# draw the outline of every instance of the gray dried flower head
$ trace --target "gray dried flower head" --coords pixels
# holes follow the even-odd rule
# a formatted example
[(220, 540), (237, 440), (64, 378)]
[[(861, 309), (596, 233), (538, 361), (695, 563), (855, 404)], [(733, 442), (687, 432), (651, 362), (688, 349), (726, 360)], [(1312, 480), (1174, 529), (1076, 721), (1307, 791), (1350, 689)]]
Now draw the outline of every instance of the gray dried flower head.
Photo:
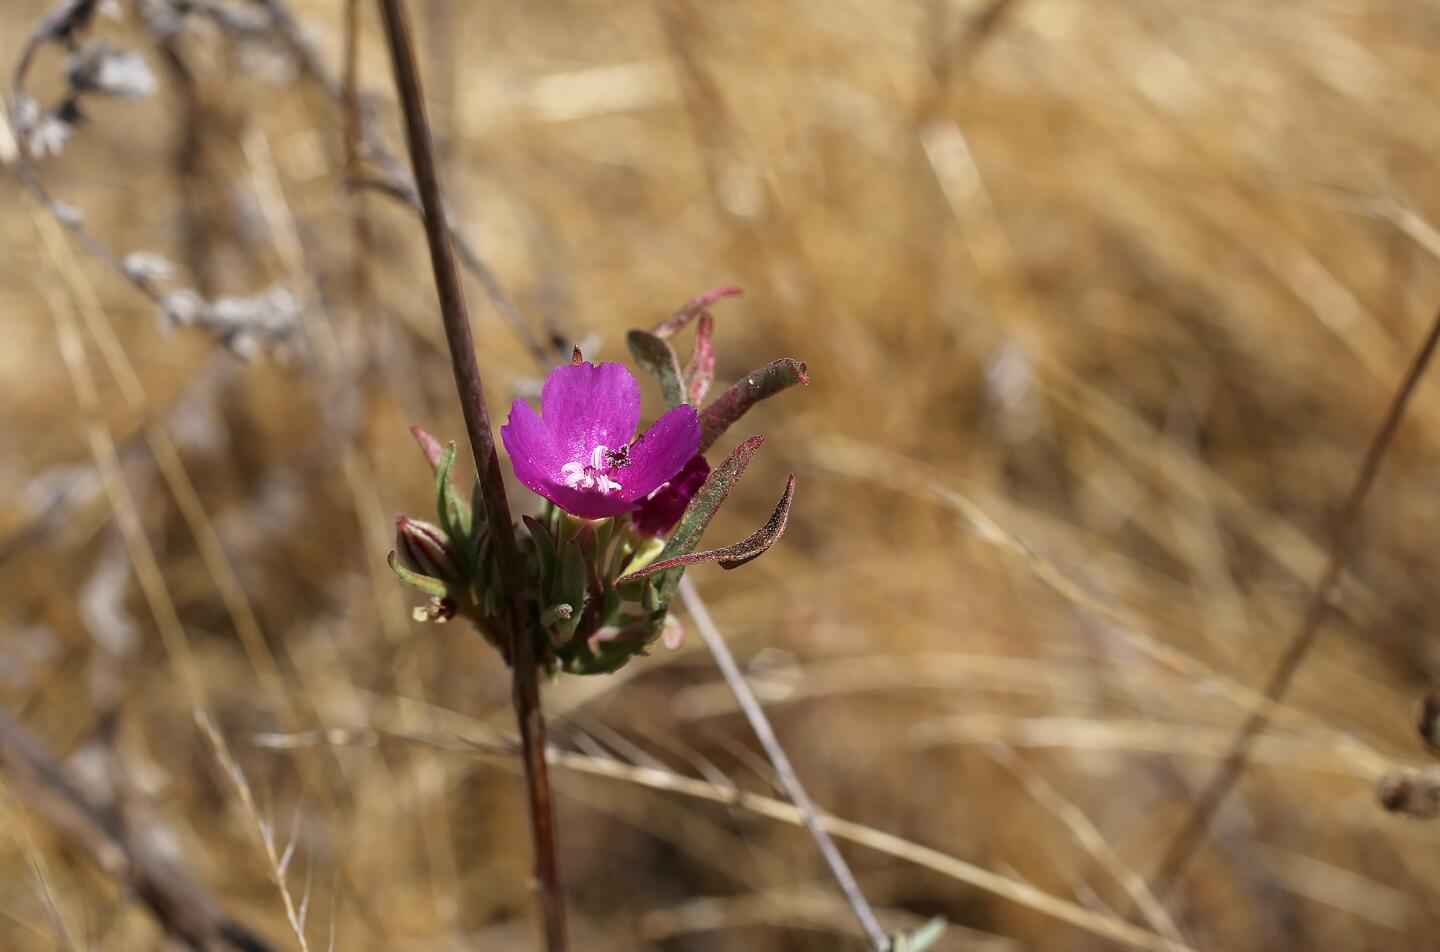
[(103, 42), (94, 43), (71, 55), (67, 67), (68, 80), (74, 89), (129, 99), (143, 98), (154, 94), (158, 84), (143, 56), (136, 51), (114, 48)]
[(159, 309), (162, 326), (167, 330), (172, 330), (177, 327), (193, 325), (206, 308), (206, 303), (203, 297), (194, 290), (186, 288), (170, 292), (161, 297)]
[(186, 24), (186, 17), (181, 11), (164, 0), (142, 0), (138, 8), (139, 15), (149, 32), (158, 38), (165, 39), (172, 38), (180, 34)]
[(122, 262), (123, 271), (130, 280), (140, 282), (148, 282), (168, 279), (173, 273), (174, 269), (172, 264), (162, 256), (148, 252), (134, 252), (125, 256)]
[(53, 215), (65, 226), (71, 228), (78, 228), (84, 225), (84, 215), (77, 207), (66, 202), (56, 201), (51, 203), (50, 208)]
[(297, 329), (302, 311), (300, 301), (289, 288), (276, 286), (252, 297), (227, 297), (216, 300), (199, 317), (197, 323), (214, 332), (231, 351), (243, 359), (252, 359), (262, 352), (286, 341)]
[(59, 116), (45, 112), (37, 101), (27, 96), (21, 95), (16, 97), (13, 112), (14, 125), (18, 135), (26, 150), (32, 157), (37, 159), (59, 154), (74, 132), (73, 126)]
[(42, 111), (38, 102), (32, 98), (23, 94), (16, 96), (13, 106), (12, 115), (14, 125), (18, 132), (23, 135), (39, 121), (42, 115)]

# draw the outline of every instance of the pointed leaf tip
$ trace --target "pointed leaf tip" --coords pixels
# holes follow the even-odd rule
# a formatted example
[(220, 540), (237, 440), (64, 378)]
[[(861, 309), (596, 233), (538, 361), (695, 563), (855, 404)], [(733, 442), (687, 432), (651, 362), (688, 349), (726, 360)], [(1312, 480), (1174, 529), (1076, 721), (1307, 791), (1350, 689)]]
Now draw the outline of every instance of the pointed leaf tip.
[(706, 311), (701, 313), (695, 337), (692, 355), (684, 372), (688, 401), (693, 406), (700, 407), (713, 382), (716, 363), (716, 358), (712, 340), (714, 317)]
[(791, 474), (781, 498), (766, 523), (745, 539), (732, 545), (696, 553), (689, 553), (658, 561), (618, 579), (620, 584), (636, 580), (655, 573), (678, 567), (705, 562), (718, 562), (722, 569), (734, 569), (764, 554), (782, 537), (788, 524), (788, 517), (794, 495), (795, 477)]
[[(713, 469), (698, 492), (692, 497), (677, 527), (671, 534), (657, 559), (663, 560), (685, 555), (694, 551), (714, 514), (722, 504), (764, 441), (764, 437), (757, 435), (746, 440), (737, 446), (721, 464)], [(677, 592), (682, 571), (672, 570), (659, 577), (647, 594), (656, 609), (667, 605)]]
[(646, 371), (657, 379), (668, 407), (674, 407), (686, 401), (677, 355), (669, 342), (653, 334), (638, 329), (628, 332), (627, 342), (635, 359)]
[(693, 298), (673, 314), (655, 326), (652, 333), (663, 339), (669, 338), (682, 329), (713, 304), (721, 299), (742, 294), (742, 290), (735, 286), (724, 286), (705, 291)]
[(441, 599), (447, 595), (447, 587), (441, 580), (411, 570), (402, 564), (396, 551), (391, 549), (387, 557), (387, 564), (401, 582), (425, 594)]
[(421, 426), (415, 425), (410, 427), (410, 432), (420, 447), (432, 469), (438, 469), (443, 455), (443, 447), (439, 440)]
[(751, 373), (728, 389), (700, 412), (702, 431), (700, 452), (705, 452), (724, 432), (757, 403), (795, 385), (809, 385), (810, 379), (806, 363), (790, 358), (783, 358)]

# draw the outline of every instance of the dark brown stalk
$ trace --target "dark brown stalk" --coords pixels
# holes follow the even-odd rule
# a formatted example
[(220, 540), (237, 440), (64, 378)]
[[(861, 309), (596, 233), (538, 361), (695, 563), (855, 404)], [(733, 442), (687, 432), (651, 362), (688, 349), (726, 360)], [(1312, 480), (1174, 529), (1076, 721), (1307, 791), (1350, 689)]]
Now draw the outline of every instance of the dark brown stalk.
[(1297, 629), (1265, 685), (1264, 696), (1266, 703), (1253, 710), (1238, 732), (1222, 764), (1196, 802), (1180, 832), (1174, 837), (1152, 879), (1153, 893), (1163, 898), (1174, 887), (1208, 830), (1211, 819), (1246, 768), (1256, 740), (1271, 722), (1269, 706), (1283, 697), (1317, 637), (1320, 626), (1331, 607), (1331, 599), (1354, 546), (1362, 506), (1371, 489), (1380, 466), (1389, 449), (1413, 393), (1440, 342), (1440, 312), (1436, 313), (1428, 334), (1420, 346), (1364, 456), (1341, 513), (1339, 524), (1328, 553), (1327, 564)]
[(510, 521), (508, 504), (475, 356), (466, 306), (445, 214), (410, 23), (401, 0), (379, 0), (390, 51), (416, 186), (423, 209), (423, 218), (452, 366), (472, 448), (484, 503), (496, 530), (493, 535), (498, 573), (509, 599), (507, 624), (510, 661), (513, 669), (513, 698), (522, 744), (547, 946), (553, 952), (566, 948), (565, 916), (558, 867), (551, 793), (545, 756), (545, 742), (533, 632), (522, 604), (523, 568), (513, 532), (507, 531)]

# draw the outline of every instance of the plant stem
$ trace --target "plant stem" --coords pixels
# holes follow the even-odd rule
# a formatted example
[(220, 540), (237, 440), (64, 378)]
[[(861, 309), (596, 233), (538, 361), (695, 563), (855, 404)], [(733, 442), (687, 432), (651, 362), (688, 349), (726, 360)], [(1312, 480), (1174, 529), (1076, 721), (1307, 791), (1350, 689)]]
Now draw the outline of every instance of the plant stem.
[(547, 950), (561, 952), (566, 948), (565, 915), (558, 868), (552, 799), (545, 756), (545, 736), (532, 625), (523, 604), (523, 566), (510, 522), (508, 502), (487, 411), (463, 293), (446, 218), (410, 24), (402, 0), (379, 0), (403, 113), (406, 134), (454, 376), (474, 456), (484, 506), (491, 519), (498, 574), (507, 597), (509, 653), (513, 671), (513, 698), (522, 744)]

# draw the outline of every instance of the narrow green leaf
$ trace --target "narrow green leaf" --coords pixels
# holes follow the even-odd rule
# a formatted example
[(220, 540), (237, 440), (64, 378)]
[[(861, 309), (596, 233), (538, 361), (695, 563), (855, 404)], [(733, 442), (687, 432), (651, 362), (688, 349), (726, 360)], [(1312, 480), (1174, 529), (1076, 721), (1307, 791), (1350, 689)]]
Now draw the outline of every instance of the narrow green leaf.
[(554, 577), (557, 554), (554, 540), (543, 524), (534, 517), (525, 514), (523, 521), (535, 543), (540, 581), (543, 591), (549, 592)]
[(685, 392), (677, 355), (668, 342), (646, 331), (632, 329), (627, 336), (627, 342), (638, 364), (659, 381), (668, 408), (685, 402)]
[(688, 553), (657, 561), (620, 578), (618, 582), (622, 584), (669, 569), (704, 562), (718, 562), (723, 569), (733, 569), (754, 559), (766, 552), (782, 537), (788, 523), (788, 517), (794, 493), (795, 479), (793, 474), (788, 479), (786, 489), (766, 523), (745, 539), (732, 545), (696, 553)]
[(399, 560), (397, 553), (393, 549), (387, 557), (387, 563), (394, 574), (406, 585), (428, 595), (436, 597), (445, 597), (448, 592), (446, 584), (437, 578), (415, 572), (405, 567)]
[(573, 539), (566, 543), (559, 555), (559, 565), (552, 603), (557, 604), (563, 603), (573, 606), (574, 610), (569, 618), (557, 622), (557, 628), (566, 638), (573, 634), (580, 620), (586, 596), (586, 568), (584, 554), (580, 543)]
[(702, 432), (699, 452), (703, 453), (711, 447), (720, 436), (756, 403), (797, 384), (809, 385), (808, 369), (804, 363), (788, 358), (784, 358), (751, 373), (728, 389), (699, 413)]
[[(456, 455), (455, 443), (451, 442), (444, 447), (439, 465), (436, 469), (436, 496), (437, 514), (443, 529), (452, 540), (469, 540), (471, 527), (471, 511), (468, 505), (458, 498), (451, 477)], [(462, 550), (469, 547), (461, 545)]]

